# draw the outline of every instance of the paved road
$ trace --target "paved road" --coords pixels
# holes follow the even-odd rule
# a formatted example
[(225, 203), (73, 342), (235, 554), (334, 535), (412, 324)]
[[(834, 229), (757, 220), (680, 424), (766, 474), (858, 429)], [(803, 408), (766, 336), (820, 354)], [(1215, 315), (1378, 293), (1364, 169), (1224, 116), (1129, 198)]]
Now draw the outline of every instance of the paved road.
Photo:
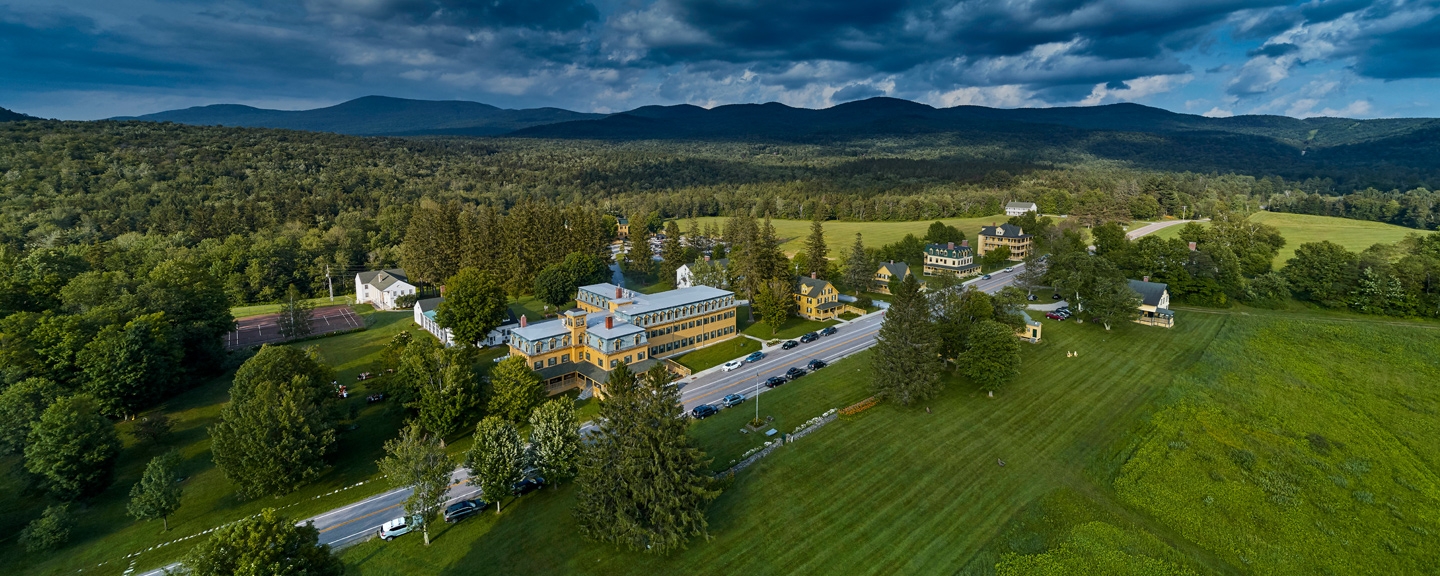
[(1191, 222), (1204, 221), (1202, 220), (1171, 220), (1152, 223), (1142, 227), (1126, 232), (1127, 239), (1134, 240), (1138, 238), (1155, 232), (1164, 228), (1177, 225), (1182, 225)]
[[(707, 371), (682, 381), (682, 403), (687, 410), (702, 403), (716, 403), (728, 393), (742, 393), (752, 400), (756, 393), (768, 390), (761, 384), (769, 377), (784, 374), (790, 367), (805, 366), (812, 358), (830, 362), (873, 346), (884, 314), (877, 312), (837, 326), (838, 333), (790, 350), (783, 350), (777, 346), (766, 350), (767, 358), (732, 372)], [(320, 542), (339, 548), (363, 541), (376, 534), (381, 524), (403, 515), (403, 502), (411, 490), (404, 488), (389, 491), (308, 519), (320, 532)], [(1017, 264), (1012, 272), (995, 272), (990, 280), (976, 280), (970, 285), (993, 294), (1013, 282), (1015, 275), (1025, 268), (1023, 264)], [(461, 468), (454, 473), (447, 503), (477, 496), (480, 489), (463, 483), (469, 475)], [(173, 564), (143, 573), (139, 576), (162, 576), (163, 571), (178, 566)], [(789, 386), (803, 386), (807, 380), (803, 378)], [(403, 537), (421, 538), (416, 534)]]

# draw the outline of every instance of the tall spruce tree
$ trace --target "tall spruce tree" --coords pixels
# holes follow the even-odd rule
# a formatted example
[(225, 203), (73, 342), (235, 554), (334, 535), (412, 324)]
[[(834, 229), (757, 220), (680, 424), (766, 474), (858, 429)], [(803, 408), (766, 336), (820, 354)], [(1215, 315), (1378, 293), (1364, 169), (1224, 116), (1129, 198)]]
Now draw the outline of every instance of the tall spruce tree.
[(942, 388), (941, 379), (940, 338), (931, 317), (930, 303), (921, 292), (919, 282), (913, 274), (898, 283), (892, 283), (893, 300), (880, 329), (872, 366), (872, 390), (877, 397), (907, 405), (929, 399), (938, 394)]
[(458, 202), (441, 203), (425, 197), (411, 215), (401, 250), (401, 263), (411, 281), (438, 283), (458, 271), (461, 258), (461, 233)]
[(485, 498), (496, 505), (496, 514), (500, 513), (503, 499), (511, 490), (513, 485), (523, 479), (524, 454), (518, 433), (511, 423), (494, 415), (482, 420), (477, 426), (473, 444), (468, 453), (465, 465), (473, 482), (478, 484)]
[(625, 257), (625, 264), (624, 269), (626, 273), (642, 279), (651, 277), (655, 271), (654, 254), (647, 235), (643, 233), (643, 228), (632, 222), (631, 233), (631, 246)]
[(623, 365), (612, 372), (605, 388), (607, 396), (599, 411), (600, 428), (582, 452), (575, 515), (583, 535), (592, 540), (662, 555), (683, 546), (690, 537), (706, 535), (705, 508), (718, 494), (708, 473), (708, 461), (686, 433), (687, 421), (673, 416), (680, 408), (678, 390), (670, 384), (670, 374), (659, 364), (638, 379)]
[(168, 516), (174, 513), (180, 507), (182, 491), (181, 486), (177, 482), (179, 466), (182, 460), (178, 451), (172, 450), (152, 459), (147, 466), (140, 481), (132, 487), (128, 509), (130, 515), (139, 520), (162, 519), (164, 530), (168, 532)]
[(661, 246), (661, 256), (663, 260), (660, 264), (659, 278), (663, 281), (674, 281), (676, 271), (684, 262), (684, 247), (681, 242), (681, 231), (676, 221), (672, 220), (666, 223), (665, 231), (666, 237)]
[(817, 209), (811, 224), (811, 230), (806, 242), (804, 252), (807, 256), (807, 268), (801, 272), (808, 275), (812, 274), (816, 277), (822, 279), (828, 279), (828, 259), (829, 249), (824, 235), (823, 220), (823, 210)]
[(869, 257), (864, 246), (861, 233), (857, 232), (847, 260), (844, 275), (844, 283), (853, 293), (858, 294), (869, 290), (869, 284), (875, 273)]

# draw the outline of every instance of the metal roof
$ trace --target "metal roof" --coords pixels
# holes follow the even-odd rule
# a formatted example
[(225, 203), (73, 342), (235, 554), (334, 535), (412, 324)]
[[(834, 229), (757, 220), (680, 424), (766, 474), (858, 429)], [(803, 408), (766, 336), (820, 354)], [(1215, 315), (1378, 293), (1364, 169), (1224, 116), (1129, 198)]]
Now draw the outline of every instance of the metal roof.
[(1143, 305), (1154, 306), (1159, 306), (1161, 299), (1168, 289), (1167, 284), (1134, 280), (1127, 280), (1131, 289), (1140, 294)]
[(363, 284), (372, 286), (382, 291), (398, 282), (403, 282), (409, 285), (408, 278), (403, 270), (399, 269), (385, 269), (383, 270), (362, 272), (357, 274), (359, 281)]

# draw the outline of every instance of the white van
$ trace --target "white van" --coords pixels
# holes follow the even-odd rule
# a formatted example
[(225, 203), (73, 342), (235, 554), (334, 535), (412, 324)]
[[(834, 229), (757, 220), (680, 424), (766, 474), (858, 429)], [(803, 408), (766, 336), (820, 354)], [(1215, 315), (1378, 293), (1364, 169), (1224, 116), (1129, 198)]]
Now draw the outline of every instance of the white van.
[(417, 515), (409, 518), (403, 517), (393, 519), (384, 523), (380, 528), (378, 532), (379, 537), (387, 541), (410, 532), (419, 527), (422, 521), (421, 517)]

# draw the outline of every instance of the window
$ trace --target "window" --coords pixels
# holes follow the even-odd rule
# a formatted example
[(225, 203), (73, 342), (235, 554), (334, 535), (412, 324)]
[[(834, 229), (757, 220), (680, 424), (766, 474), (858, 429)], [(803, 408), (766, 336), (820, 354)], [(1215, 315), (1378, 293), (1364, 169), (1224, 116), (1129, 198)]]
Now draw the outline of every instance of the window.
[(570, 355), (568, 354), (563, 354), (560, 361), (562, 363), (570, 363)]
[(641, 352), (637, 354), (637, 359), (640, 360), (644, 360), (645, 358), (645, 352)]
[(612, 359), (610, 362), (610, 368), (615, 368), (618, 364), (618, 360)]
[(624, 361), (628, 364), (630, 364), (632, 360), (632, 356), (628, 355), (624, 357)]
[(536, 361), (534, 364), (534, 368), (535, 370), (539, 370), (543, 368), (543, 363), (540, 361)]
[(552, 366), (556, 365), (557, 361), (558, 360), (554, 357), (550, 357), (552, 358), (549, 358), (547, 364), (548, 366)]

